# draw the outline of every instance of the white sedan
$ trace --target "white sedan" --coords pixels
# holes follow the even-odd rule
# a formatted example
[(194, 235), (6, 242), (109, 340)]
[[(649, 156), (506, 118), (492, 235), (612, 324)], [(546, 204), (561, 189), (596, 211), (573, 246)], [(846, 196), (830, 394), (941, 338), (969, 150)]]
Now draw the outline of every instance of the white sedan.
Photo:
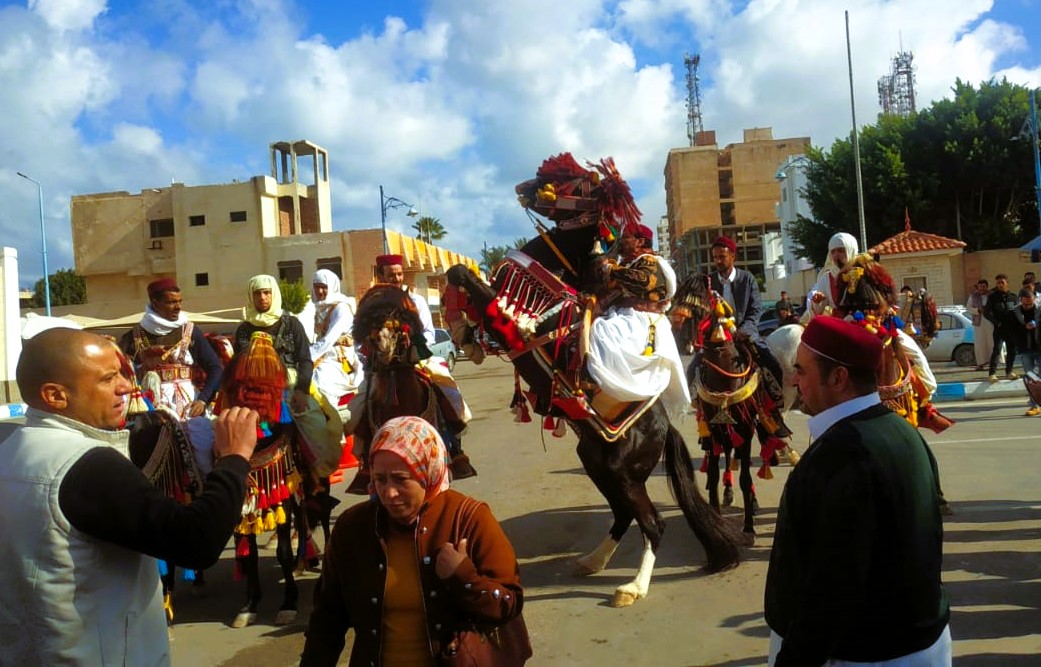
[(941, 325), (940, 330), (925, 350), (926, 359), (930, 362), (943, 362), (954, 361), (960, 366), (975, 366), (974, 340), (972, 322), (963, 310), (947, 309), (941, 309), (938, 315)]

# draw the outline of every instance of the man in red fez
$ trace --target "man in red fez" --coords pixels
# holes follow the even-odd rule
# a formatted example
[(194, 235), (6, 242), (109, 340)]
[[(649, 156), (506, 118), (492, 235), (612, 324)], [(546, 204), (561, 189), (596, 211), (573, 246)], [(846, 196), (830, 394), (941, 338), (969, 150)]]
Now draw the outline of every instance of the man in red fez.
[(884, 665), (952, 665), (948, 599), (941, 581), (942, 527), (935, 458), (916, 429), (881, 403), (876, 390), (876, 371), (882, 355), (882, 341), (860, 325), (831, 317), (814, 318), (805, 329), (796, 357), (794, 385), (800, 390), (805, 412), (812, 415), (808, 425), (813, 442), (787, 480), (780, 504), (765, 591), (765, 617), (771, 630), (769, 664), (775, 666), (865, 663)]
[[(221, 378), (222, 367), (218, 357), (200, 330), (193, 325), (182, 310), (182, 297), (180, 289), (172, 278), (161, 278), (147, 285), (148, 302), (141, 320), (121, 338), (119, 345), (125, 354), (133, 361), (138, 380), (144, 389), (150, 389), (155, 403), (168, 408), (183, 419), (202, 415), (215, 394)], [(200, 369), (205, 378), (202, 389), (197, 392), (193, 380), (193, 369)]]
[(593, 321), (586, 369), (605, 393), (619, 401), (639, 401), (659, 395), (670, 416), (676, 417), (685, 412), (690, 404), (690, 396), (670, 321), (664, 314), (676, 289), (676, 276), (671, 266), (650, 248), (654, 234), (648, 226), (638, 224), (626, 226), (618, 240), (620, 255), (618, 262), (608, 260), (604, 266), (608, 286), (615, 295), (609, 302), (603, 316)]
[(770, 412), (777, 429), (769, 435), (784, 439), (790, 436), (791, 432), (784, 422), (780, 409), (783, 405), (783, 372), (780, 365), (759, 333), (759, 323), (763, 310), (757, 281), (751, 273), (735, 266), (737, 245), (734, 240), (726, 236), (719, 236), (712, 242), (711, 255), (716, 271), (710, 274), (710, 287), (732, 306), (738, 338), (743, 338), (755, 346), (760, 366), (768, 376), (764, 384), (775, 406)]
[(435, 341), (434, 326), (430, 309), (424, 297), (414, 292), (410, 287), (405, 284), (405, 276), (403, 268), (403, 256), (399, 254), (384, 254), (376, 257), (377, 277), (378, 281), (395, 285), (407, 292), (415, 304), (421, 320), (424, 326), (424, 336), (428, 345), (432, 345)]

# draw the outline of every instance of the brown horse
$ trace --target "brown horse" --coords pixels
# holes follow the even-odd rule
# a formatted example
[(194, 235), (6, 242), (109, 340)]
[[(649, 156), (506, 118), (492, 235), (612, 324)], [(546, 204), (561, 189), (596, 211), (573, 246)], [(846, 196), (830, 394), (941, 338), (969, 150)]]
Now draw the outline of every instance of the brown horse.
[(754, 541), (754, 517), (758, 509), (751, 469), (753, 435), (758, 435), (762, 448), (763, 466), (760, 477), (770, 477), (769, 464), (774, 452), (787, 446), (784, 441), (769, 436), (764, 422), (771, 417), (763, 407), (770, 399), (764, 387), (753, 344), (739, 340), (729, 306), (720, 295), (710, 289), (708, 275), (692, 274), (682, 282), (675, 297), (674, 313), (695, 323), (695, 342), (698, 352), (688, 369), (692, 397), (698, 411), (699, 442), (705, 453), (702, 469), (708, 476), (709, 503), (720, 510), (718, 486), (720, 477), (719, 462), (722, 456), (725, 461), (723, 506), (732, 504), (733, 498), (730, 464), (732, 459), (739, 465), (739, 485), (742, 492), (744, 513), (743, 530), (748, 541)]
[(434, 425), (442, 435), (452, 460), (450, 471), (455, 480), (477, 475), (461, 446), (459, 433), (466, 427), (447, 400), (435, 386), (435, 374), (426, 366), (429, 355), (423, 334), (423, 325), (411, 298), (399, 287), (387, 284), (378, 284), (366, 292), (359, 303), (352, 330), (353, 337), (360, 345), (365, 375), (366, 397), (362, 406), (363, 413), (353, 434), (363, 446), (362, 466), (348, 489), (349, 493), (368, 494), (369, 472), (366, 464), (372, 435), (386, 420), (405, 415), (419, 416)]
[(577, 574), (588, 575), (603, 570), (634, 519), (644, 537), (644, 549), (639, 570), (634, 580), (616, 588), (613, 606), (627, 606), (646, 595), (665, 524), (647, 492), (646, 481), (664, 455), (672, 491), (686, 520), (704, 548), (709, 572), (733, 567), (741, 558), (737, 540), (721, 517), (701, 497), (694, 482), (694, 469), (682, 437), (670, 422), (661, 401), (655, 401), (625, 431), (609, 441), (587, 418), (565, 412), (554, 399), (559, 396), (559, 376), (582, 366), (581, 347), (577, 342), (587, 306), (577, 292), (592, 289), (597, 258), (590, 251), (602, 247), (603, 231), (617, 215), (633, 220), (638, 215), (627, 187), (609, 159), (589, 170), (580, 167), (568, 153), (543, 162), (536, 179), (516, 186), (522, 204), (546, 215), (557, 223), (519, 251), (512, 251), (488, 285), (463, 265), (454, 266), (446, 273), (449, 284), (464, 291), (470, 305), (464, 310), (507, 350), (519, 375), (528, 383), (536, 413), (564, 420), (580, 436), (576, 450), (586, 472), (610, 505), (614, 519), (607, 536), (595, 550), (577, 560)]

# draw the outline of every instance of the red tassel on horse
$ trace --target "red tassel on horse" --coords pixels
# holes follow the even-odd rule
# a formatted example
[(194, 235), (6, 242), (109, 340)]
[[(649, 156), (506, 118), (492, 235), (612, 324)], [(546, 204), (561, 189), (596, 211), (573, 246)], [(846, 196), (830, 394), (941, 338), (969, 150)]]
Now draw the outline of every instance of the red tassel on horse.
[(249, 556), (250, 546), (248, 539), (244, 536), (239, 538), (236, 547), (235, 554), (236, 558), (244, 558)]
[(707, 454), (703, 457), (699, 472), (702, 473), (707, 473), (709, 468), (709, 455)]
[(724, 485), (731, 486), (733, 485), (733, 475), (731, 470), (727, 469), (723, 474), (722, 477)]
[(736, 449), (741, 447), (744, 441), (739, 432), (731, 426), (732, 427), (728, 427), (730, 441), (732, 446)]

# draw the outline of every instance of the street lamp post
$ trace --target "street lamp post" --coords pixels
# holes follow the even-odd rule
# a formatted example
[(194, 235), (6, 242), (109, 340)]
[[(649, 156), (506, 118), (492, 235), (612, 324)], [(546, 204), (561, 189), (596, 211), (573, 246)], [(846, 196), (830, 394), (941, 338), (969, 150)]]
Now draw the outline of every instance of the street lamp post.
[(385, 196), (383, 186), (379, 186), (381, 202), (381, 224), (384, 254), (389, 253), (389, 247), (386, 229), (386, 215), (388, 209), (403, 208), (407, 206), (408, 210), (406, 214), (409, 217), (415, 217), (419, 212), (410, 204), (395, 197), (389, 197)]
[(38, 193), (39, 211), (40, 226), (41, 230), (42, 254), (45, 295), (46, 315), (51, 317), (51, 298), (49, 280), (46, 234), (43, 205), (42, 186), (39, 182), (33, 179), (21, 172), (16, 172), (17, 175), (30, 182), (36, 185)]

